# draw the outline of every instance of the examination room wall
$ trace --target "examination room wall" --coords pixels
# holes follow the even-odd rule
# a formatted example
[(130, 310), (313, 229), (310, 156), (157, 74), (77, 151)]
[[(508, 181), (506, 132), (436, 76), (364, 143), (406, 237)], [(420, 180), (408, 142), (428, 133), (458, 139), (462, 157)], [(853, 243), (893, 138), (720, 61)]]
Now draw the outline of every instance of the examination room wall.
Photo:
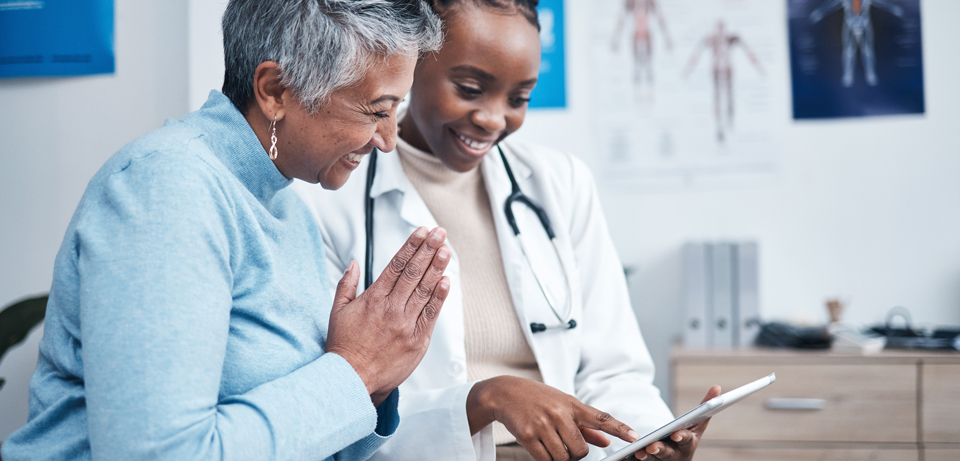
[[(681, 307), (681, 245), (689, 240), (754, 239), (760, 243), (761, 315), (766, 319), (824, 322), (827, 318), (824, 299), (835, 295), (849, 301), (844, 319), (864, 326), (882, 322), (889, 308), (900, 305), (909, 308), (916, 324), (960, 324), (960, 63), (958, 59), (960, 2), (953, 0), (925, 0), (921, 1), (926, 94), (926, 115), (792, 122), (788, 106), (781, 115), (784, 135), (778, 172), (766, 181), (722, 184), (695, 188), (635, 191), (605, 186), (602, 176), (597, 176), (603, 207), (623, 263), (636, 269), (630, 280), (634, 306), (658, 368), (657, 385), (666, 392), (669, 342), (680, 335)], [(595, 175), (599, 175), (598, 141), (590, 114), (603, 109), (593, 105), (590, 1), (567, 0), (566, 7), (568, 109), (563, 111), (532, 111), (518, 137), (572, 152), (590, 164)], [(769, 75), (783, 75), (782, 91), (789, 91), (789, 69), (772, 70)], [(787, 49), (785, 0), (782, 14), (769, 20), (783, 22), (783, 48)]]
[[(134, 0), (115, 0), (115, 40), (116, 72), (112, 75), (65, 78), (0, 79), (0, 139), (4, 139), (0, 152), (0, 290), (0, 307), (21, 298), (50, 291), (54, 259), (70, 219), (89, 180), (111, 154), (135, 138), (161, 126), (165, 118), (182, 116), (187, 110), (187, 0), (144, 1)], [(0, 441), (26, 422), (28, 381), (36, 365), (38, 344), (42, 331), (38, 327), (23, 345), (9, 352), (0, 365), (0, 376), (8, 381), (0, 391)]]

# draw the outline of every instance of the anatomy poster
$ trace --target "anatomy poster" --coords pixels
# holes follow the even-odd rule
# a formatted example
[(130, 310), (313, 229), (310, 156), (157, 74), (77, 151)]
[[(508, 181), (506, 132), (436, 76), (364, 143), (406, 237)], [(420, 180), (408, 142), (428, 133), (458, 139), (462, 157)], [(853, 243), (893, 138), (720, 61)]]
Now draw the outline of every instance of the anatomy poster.
[(785, 7), (782, 2), (767, 0), (601, 0), (596, 3), (593, 35), (595, 104), (593, 108), (601, 155), (601, 173), (606, 183), (638, 187), (683, 187), (769, 175), (776, 171), (782, 130), (789, 121)]
[(0, 0), (0, 77), (57, 76), (109, 73), (114, 72), (114, 0), (41, 1), (37, 0)]
[(566, 104), (565, 58), (563, 0), (540, 0), (537, 10), (541, 27), (540, 33), (541, 45), (541, 61), (537, 85), (531, 94), (530, 108), (564, 108)]
[(794, 118), (801, 119), (923, 113), (925, 108), (920, 10), (920, 0), (788, 0)]

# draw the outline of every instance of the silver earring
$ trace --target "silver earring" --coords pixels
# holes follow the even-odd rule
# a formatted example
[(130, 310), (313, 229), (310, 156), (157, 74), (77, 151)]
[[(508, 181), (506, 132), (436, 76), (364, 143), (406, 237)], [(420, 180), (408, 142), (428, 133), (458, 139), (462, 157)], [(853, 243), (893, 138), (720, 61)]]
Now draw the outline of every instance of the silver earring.
[(276, 127), (276, 122), (277, 120), (275, 115), (275, 119), (271, 123), (270, 130), (271, 128), (271, 145), (269, 151), (269, 156), (271, 160), (276, 160), (278, 156), (277, 142)]

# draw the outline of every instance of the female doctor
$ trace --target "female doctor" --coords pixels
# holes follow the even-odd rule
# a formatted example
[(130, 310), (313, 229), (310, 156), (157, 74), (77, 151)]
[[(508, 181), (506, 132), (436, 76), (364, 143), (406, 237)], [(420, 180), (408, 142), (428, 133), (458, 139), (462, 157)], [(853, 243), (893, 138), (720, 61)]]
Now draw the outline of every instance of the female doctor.
[[(444, 22), (446, 37), (442, 50), (420, 58), (407, 112), (398, 114), (400, 133), (396, 151), (377, 154), (338, 193), (299, 185), (301, 195), (314, 212), (327, 218), (319, 221), (332, 274), (340, 274), (356, 259), (369, 278), (380, 273), (411, 231), (420, 226), (444, 226), (453, 255), (447, 270), (451, 283), (450, 292), (425, 358), (401, 388), (399, 411), (404, 421), (395, 436), (374, 455), (374, 459), (490, 460), (495, 459), (598, 459), (673, 418), (652, 383), (654, 369), (631, 309), (621, 265), (609, 236), (592, 177), (577, 158), (536, 146), (503, 141), (523, 123), (531, 89), (536, 85), (540, 56), (536, 0), (434, 0), (433, 6)], [(639, 459), (690, 460), (706, 424), (676, 432), (668, 443), (656, 442), (636, 454)], [(610, 443), (604, 432), (622, 440), (601, 450)], [(706, 398), (719, 395), (719, 387), (713, 387)]]

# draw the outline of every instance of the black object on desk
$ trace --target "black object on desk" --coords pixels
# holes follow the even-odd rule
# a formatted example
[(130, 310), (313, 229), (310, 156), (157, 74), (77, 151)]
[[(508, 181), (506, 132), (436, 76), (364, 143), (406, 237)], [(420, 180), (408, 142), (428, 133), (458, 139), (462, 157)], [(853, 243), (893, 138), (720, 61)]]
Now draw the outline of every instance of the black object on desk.
[[(929, 335), (925, 332), (911, 327), (911, 317), (909, 312), (905, 307), (897, 306), (889, 310), (884, 325), (872, 327), (870, 331), (887, 337), (886, 348), (891, 349), (921, 349), (925, 350), (938, 349), (956, 349), (958, 344), (956, 340), (960, 334), (960, 327), (952, 327), (938, 328)], [(902, 319), (904, 324), (902, 327), (894, 327), (894, 321), (898, 317)]]
[(831, 344), (831, 336), (825, 327), (798, 326), (780, 322), (769, 322), (761, 325), (756, 341), (756, 345), (761, 346), (779, 348), (820, 349), (829, 349)]

